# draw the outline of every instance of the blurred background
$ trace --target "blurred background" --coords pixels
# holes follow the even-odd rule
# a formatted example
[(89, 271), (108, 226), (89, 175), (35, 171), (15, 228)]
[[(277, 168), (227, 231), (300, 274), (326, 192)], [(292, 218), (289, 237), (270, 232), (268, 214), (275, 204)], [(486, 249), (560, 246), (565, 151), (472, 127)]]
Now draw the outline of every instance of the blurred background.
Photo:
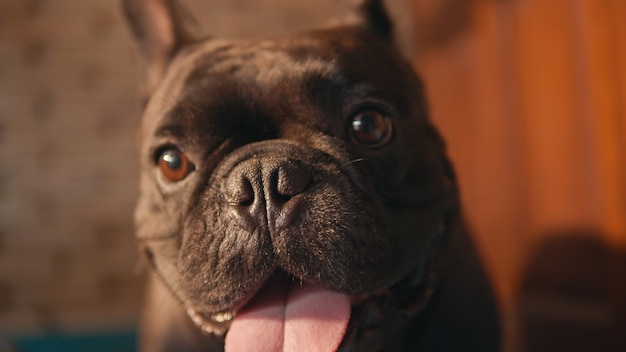
[[(387, 0), (398, 29), (398, 44), (425, 80), (433, 119), (445, 136), (460, 179), (465, 211), (495, 287), (502, 313), (503, 351), (626, 351), (626, 12), (626, 0)], [(143, 277), (133, 238), (132, 213), (137, 192), (138, 174), (134, 145), (140, 106), (140, 69), (116, 0), (0, 0), (0, 351), (133, 351)], [(185, 0), (207, 33), (230, 37), (275, 35), (322, 25), (337, 12), (337, 0), (298, 1), (260, 0)]]

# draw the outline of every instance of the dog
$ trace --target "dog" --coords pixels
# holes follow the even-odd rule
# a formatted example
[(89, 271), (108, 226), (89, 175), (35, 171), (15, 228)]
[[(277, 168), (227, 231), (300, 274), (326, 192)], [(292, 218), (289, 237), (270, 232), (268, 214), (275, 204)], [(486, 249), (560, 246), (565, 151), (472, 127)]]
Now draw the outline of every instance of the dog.
[(393, 25), (380, 0), (353, 1), (352, 9), (328, 26), (305, 32), (263, 40), (229, 40), (195, 35), (190, 17), (174, 0), (123, 0), (123, 8), (145, 64), (146, 101), (139, 133), (140, 194), (135, 213), (136, 234), (141, 255), (152, 267), (140, 333), (140, 346), (143, 351), (494, 351), (499, 347), (498, 314), (490, 286), (462, 219), (457, 184), (442, 138), (428, 118), (423, 84), (394, 47)]

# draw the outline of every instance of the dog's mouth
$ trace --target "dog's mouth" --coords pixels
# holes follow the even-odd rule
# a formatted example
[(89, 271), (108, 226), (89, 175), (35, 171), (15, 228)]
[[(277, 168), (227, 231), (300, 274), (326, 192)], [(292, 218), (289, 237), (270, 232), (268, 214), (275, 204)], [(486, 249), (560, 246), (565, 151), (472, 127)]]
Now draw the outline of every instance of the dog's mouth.
[(434, 246), (424, 260), (396, 284), (367, 295), (353, 296), (331, 291), (319, 285), (305, 282), (281, 270), (277, 269), (241, 308), (207, 315), (190, 308), (186, 312), (193, 322), (205, 333), (224, 338), (226, 351), (241, 351), (250, 349), (251, 343), (259, 350), (283, 350), (287, 346), (313, 346), (315, 350), (336, 350), (347, 343), (354, 344), (363, 343), (364, 339), (373, 339), (372, 331), (377, 329), (385, 322), (377, 320), (391, 311), (395, 314), (412, 314), (425, 305), (432, 292), (436, 274), (440, 250), (439, 243)]
[(188, 316), (205, 332), (220, 336), (225, 335), (225, 347), (230, 351), (248, 350), (252, 340), (257, 350), (283, 350), (283, 346), (303, 345), (315, 347), (315, 350), (336, 350), (341, 343), (350, 319), (351, 301), (349, 296), (326, 289), (319, 285), (309, 283), (296, 279), (278, 269), (240, 309), (214, 314), (208, 316), (191, 309), (187, 310)]

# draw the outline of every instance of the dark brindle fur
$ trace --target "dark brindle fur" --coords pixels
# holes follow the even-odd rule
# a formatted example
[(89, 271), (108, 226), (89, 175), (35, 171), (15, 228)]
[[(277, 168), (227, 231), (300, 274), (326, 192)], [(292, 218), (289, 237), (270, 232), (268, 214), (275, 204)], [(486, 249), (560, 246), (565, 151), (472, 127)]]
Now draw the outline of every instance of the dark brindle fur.
[[(221, 350), (233, 318), (269, 278), (280, 278), (292, 285), (303, 283), (350, 296), (351, 314), (340, 351), (495, 351), (498, 347), (497, 318), (491, 291), (469, 237), (460, 218), (458, 192), (451, 165), (446, 158), (443, 141), (428, 119), (422, 84), (393, 46), (392, 26), (380, 1), (362, 1), (352, 12), (327, 28), (266, 40), (199, 39), (190, 33), (179, 8), (170, 0), (126, 0), (124, 6), (146, 63), (147, 100), (140, 132), (141, 195), (135, 212), (138, 243), (156, 273), (151, 279), (142, 333), (143, 351)], [(172, 181), (162, 174), (163, 152), (169, 150), (190, 163), (180, 180)], [(352, 122), (365, 111), (374, 123), (363, 139)]]

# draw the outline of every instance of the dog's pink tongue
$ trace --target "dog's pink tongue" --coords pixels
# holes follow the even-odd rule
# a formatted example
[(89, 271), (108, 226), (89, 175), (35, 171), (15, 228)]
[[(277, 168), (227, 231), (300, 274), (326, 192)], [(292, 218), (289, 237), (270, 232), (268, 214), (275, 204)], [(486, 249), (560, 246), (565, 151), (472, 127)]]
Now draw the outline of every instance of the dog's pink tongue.
[(344, 335), (350, 316), (350, 304), (348, 296), (330, 291), (315, 285), (305, 284), (291, 284), (280, 278), (271, 278), (251, 302), (236, 316), (226, 336), (225, 347), (225, 352), (254, 351), (266, 352), (289, 351), (314, 351), (325, 352), (337, 350)]

